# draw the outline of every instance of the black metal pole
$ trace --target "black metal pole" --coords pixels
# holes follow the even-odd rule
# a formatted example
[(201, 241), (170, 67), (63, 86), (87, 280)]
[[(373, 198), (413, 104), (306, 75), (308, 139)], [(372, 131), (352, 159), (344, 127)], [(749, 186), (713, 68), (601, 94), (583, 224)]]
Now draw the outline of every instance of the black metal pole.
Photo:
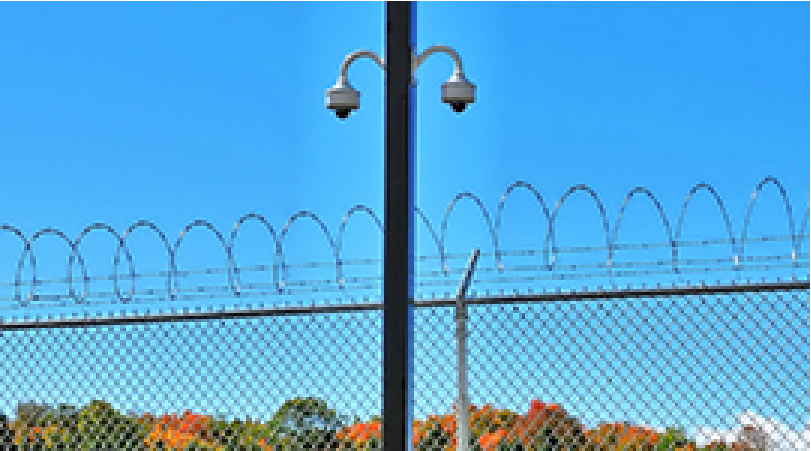
[(415, 2), (386, 2), (386, 70), (385, 131), (386, 149), (384, 263), (384, 295), (383, 437), (385, 451), (412, 451), (413, 396), (413, 220), (414, 190), (413, 167), (414, 88), (411, 84), (411, 60), (415, 43)]

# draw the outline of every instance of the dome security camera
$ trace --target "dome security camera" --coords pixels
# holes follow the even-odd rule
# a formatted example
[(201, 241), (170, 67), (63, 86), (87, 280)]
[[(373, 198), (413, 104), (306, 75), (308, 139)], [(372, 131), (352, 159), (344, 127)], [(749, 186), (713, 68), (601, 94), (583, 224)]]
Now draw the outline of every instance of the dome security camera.
[(475, 85), (465, 78), (464, 74), (457, 71), (447, 82), (442, 85), (442, 102), (449, 104), (456, 113), (462, 113), (468, 105), (475, 102)]
[(336, 116), (340, 119), (346, 119), (352, 111), (358, 109), (360, 105), (360, 92), (354, 89), (345, 77), (341, 76), (336, 84), (331, 88), (327, 90), (326, 97), (326, 106), (335, 112)]

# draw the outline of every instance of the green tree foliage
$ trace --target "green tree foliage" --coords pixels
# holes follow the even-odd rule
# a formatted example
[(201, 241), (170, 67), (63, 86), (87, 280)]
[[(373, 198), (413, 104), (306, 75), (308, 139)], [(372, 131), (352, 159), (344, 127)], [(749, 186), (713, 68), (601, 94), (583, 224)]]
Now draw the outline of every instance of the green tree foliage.
[(347, 419), (338, 415), (335, 410), (330, 408), (326, 402), (317, 398), (297, 398), (284, 402), (271, 421), (272, 425), (277, 428), (278, 434), (276, 442), (293, 449), (322, 449), (337, 445), (337, 432), (347, 425)]
[(692, 446), (695, 450), (697, 447), (695, 441), (689, 440), (683, 430), (671, 427), (666, 429), (665, 433), (661, 435), (659, 442), (657, 446), (657, 451), (671, 451), (683, 447)]
[(259, 441), (263, 439), (269, 444), (275, 444), (281, 442), (277, 425), (272, 421), (268, 423), (264, 424), (252, 421), (249, 418), (245, 420), (236, 419), (231, 421), (227, 421), (219, 419), (212, 420), (210, 427), (210, 434), (206, 438), (224, 446), (226, 451), (233, 450), (251, 450), (255, 449), (260, 450), (259, 445)]
[(149, 432), (148, 429), (129, 416), (124, 415), (113, 409), (111, 405), (103, 401), (93, 401), (79, 412), (78, 433), (76, 437), (81, 450), (98, 449), (121, 449), (136, 450), (145, 449), (145, 440)]
[[(18, 451), (30, 451), (44, 449), (49, 440), (52, 445), (47, 449), (64, 450), (121, 449), (134, 450), (145, 450), (144, 442), (149, 430), (134, 419), (121, 414), (104, 401), (93, 401), (80, 411), (71, 406), (63, 404), (55, 408), (45, 405), (24, 404), (17, 408), (18, 417), (16, 429), (23, 439), (23, 443), (18, 447)], [(56, 428), (57, 432), (50, 435), (48, 441), (40, 434), (31, 434), (37, 428)]]
[(439, 422), (431, 422), (427, 427), (428, 430), (426, 434), (420, 438), (415, 447), (414, 446), (415, 451), (444, 451), (447, 447), (453, 443), (453, 435), (444, 429)]
[(17, 447), (14, 443), (14, 432), (10, 424), (6, 415), (0, 414), (0, 451), (17, 451)]

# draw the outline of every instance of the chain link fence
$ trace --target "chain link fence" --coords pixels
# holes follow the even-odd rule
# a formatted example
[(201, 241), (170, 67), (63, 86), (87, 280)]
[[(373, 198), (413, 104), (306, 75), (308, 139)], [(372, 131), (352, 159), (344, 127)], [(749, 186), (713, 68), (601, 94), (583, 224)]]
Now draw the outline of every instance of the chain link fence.
[[(418, 451), (683, 450), (809, 450), (810, 385), (808, 213), (791, 235), (745, 236), (703, 240), (680, 239), (681, 223), (669, 242), (634, 244), (617, 242), (617, 225), (604, 246), (565, 247), (550, 240), (544, 249), (507, 249), (498, 244), (502, 197), (492, 251), (483, 252), (467, 298), (466, 364), (470, 443), (458, 443), (458, 357), (454, 290), (463, 276), (468, 254), (454, 254), (444, 243), (449, 208), (440, 230), (427, 225), (440, 252), (415, 258), (413, 450)], [(369, 451), (383, 448), (383, 319), (381, 259), (337, 259), (331, 262), (293, 263), (279, 250), (273, 263), (240, 267), (234, 257), (227, 267), (184, 272), (175, 267), (176, 250), (160, 231), (167, 248), (166, 270), (135, 274), (135, 263), (112, 275), (95, 276), (80, 272), (78, 252), (70, 253), (75, 270), (63, 278), (42, 278), (26, 261), (33, 259), (32, 242), (14, 229), (24, 244), (14, 281), (0, 283), (1, 303), (24, 318), (4, 316), (2, 323), (0, 450), (336, 450)], [(96, 299), (101, 314), (35, 315), (37, 308), (91, 307)], [(148, 305), (145, 311), (104, 314), (104, 307), (118, 303), (128, 309)], [(260, 300), (262, 305), (225, 307), (207, 302)], [(339, 257), (346, 217), (335, 240), (320, 223)], [(230, 259), (237, 228), (229, 241), (219, 232)], [(115, 261), (125, 268), (124, 245)]]
[[(588, 292), (534, 299), (469, 298), (468, 345), (471, 449), (723, 449), (796, 449), (809, 449), (802, 432), (809, 410), (809, 301), (807, 288), (777, 290), (760, 292), (754, 285), (743, 292), (716, 294), (665, 295), (624, 293)], [(327, 306), (319, 311), (242, 311), (207, 319), (190, 313), (151, 318), (120, 318), (3, 324), (5, 401), (48, 399), (55, 404), (18, 403), (15, 421), (6, 420), (6, 449), (368, 449), (382, 446), (379, 417), (382, 405), (382, 305)], [(456, 365), (453, 300), (416, 301), (414, 335), (415, 450), (455, 450)], [(162, 414), (148, 411), (155, 404), (178, 407)]]
[[(26, 403), (17, 406), (17, 420), (9, 426), (16, 432), (12, 449), (25, 449), (42, 444), (58, 449), (267, 449), (272, 444), (298, 450), (337, 439), (336, 430), (356, 419), (345, 414), (381, 410), (382, 310), (358, 310), (301, 314), (273, 314), (203, 319), (166, 315), (160, 321), (150, 318), (122, 323), (64, 323), (35, 328), (3, 331), (4, 361), (3, 370), (5, 402), (15, 399), (50, 399), (71, 407), (64, 412)], [(153, 405), (178, 406), (176, 411), (155, 414), (148, 409)], [(195, 414), (186, 410), (194, 405)]]
[[(476, 303), (469, 307), (468, 369), (473, 418), (471, 425), (475, 441), (485, 441), (497, 449), (615, 449), (695, 449), (726, 443), (726, 449), (780, 449), (808, 449), (809, 376), (809, 301), (807, 288), (764, 292), (754, 291), (726, 294), (685, 294), (678, 296), (656, 296), (626, 297), (622, 295), (597, 299), (570, 297), (531, 302)], [(437, 361), (453, 365), (454, 352), (436, 345), (451, 341), (453, 309), (419, 309), (416, 334), (416, 411), (445, 412), (451, 424), (454, 412), (448, 409), (457, 379), (449, 368), (437, 367)], [(453, 426), (443, 436), (452, 441)], [(764, 418), (787, 426), (768, 425)], [(754, 443), (749, 435), (759, 437)]]

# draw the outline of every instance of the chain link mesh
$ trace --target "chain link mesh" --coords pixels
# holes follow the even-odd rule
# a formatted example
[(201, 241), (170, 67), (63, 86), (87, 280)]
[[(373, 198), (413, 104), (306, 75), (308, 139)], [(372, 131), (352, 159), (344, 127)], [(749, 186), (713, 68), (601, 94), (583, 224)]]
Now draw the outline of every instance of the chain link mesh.
[[(3, 331), (4, 362), (2, 370), (6, 405), (16, 400), (46, 397), (67, 407), (63, 411), (34, 403), (17, 404), (14, 422), (5, 421), (6, 433), (5, 449), (226, 449), (282, 449), (324, 448), (340, 441), (337, 432), (357, 419), (349, 414), (381, 410), (382, 311), (367, 311), (217, 320), (181, 321), (74, 328), (49, 328)], [(164, 412), (149, 411), (153, 405), (168, 406)]]
[[(468, 367), (471, 443), (467, 450), (769, 449), (808, 449), (807, 434), (801, 435), (809, 410), (809, 301), (806, 289), (775, 292), (638, 298), (584, 299), (573, 295), (554, 301), (468, 304)], [(3, 330), (5, 407), (15, 407), (16, 419), (3, 418), (3, 449), (263, 449), (373, 449), (382, 447), (382, 309), (201, 320), (183, 320), (85, 327), (49, 327)], [(454, 307), (422, 306), (415, 309), (414, 448), (420, 451), (457, 450), (455, 410), (457, 383)]]
[[(474, 445), (496, 449), (711, 449), (773, 449), (808, 449), (808, 435), (795, 432), (806, 428), (809, 410), (809, 306), (808, 291), (785, 291), (781, 292), (632, 299), (586, 300), (574, 298), (551, 302), (469, 306), (468, 371)], [(452, 342), (453, 308), (420, 310), (416, 320), (416, 413), (446, 412), (445, 420), (452, 424), (443, 437), (453, 440), (453, 402), (456, 387), (454, 348), (444, 349), (438, 344)], [(769, 418), (789, 427), (785, 429), (758, 422), (758, 418)], [(476, 423), (476, 419), (489, 419), (492, 424)]]

